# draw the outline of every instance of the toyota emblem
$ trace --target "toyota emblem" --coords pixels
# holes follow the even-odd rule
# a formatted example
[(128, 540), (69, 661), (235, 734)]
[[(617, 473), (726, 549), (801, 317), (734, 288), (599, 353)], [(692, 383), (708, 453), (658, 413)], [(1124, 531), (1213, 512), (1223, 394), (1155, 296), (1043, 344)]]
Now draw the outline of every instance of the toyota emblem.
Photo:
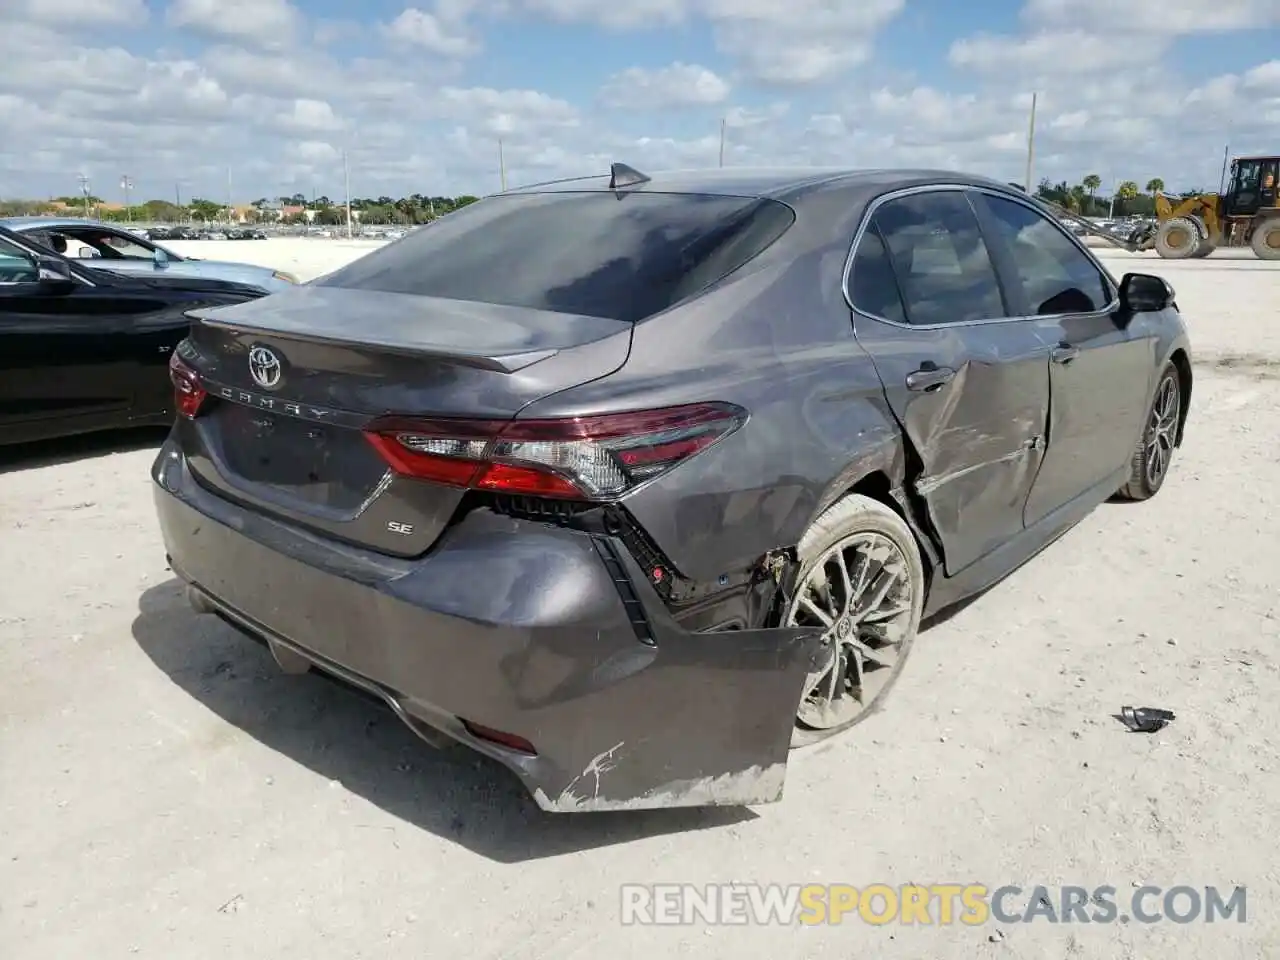
[(261, 346), (254, 346), (249, 352), (248, 360), (251, 377), (258, 386), (269, 389), (277, 386), (282, 378), (282, 364), (280, 359), (271, 349)]

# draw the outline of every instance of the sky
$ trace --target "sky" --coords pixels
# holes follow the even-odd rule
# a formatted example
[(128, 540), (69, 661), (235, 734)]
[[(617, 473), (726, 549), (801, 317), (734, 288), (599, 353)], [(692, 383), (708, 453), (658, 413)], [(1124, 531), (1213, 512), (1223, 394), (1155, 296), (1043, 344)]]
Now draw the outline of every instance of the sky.
[(717, 166), (723, 122), (726, 166), (940, 167), (1023, 181), (1032, 92), (1038, 95), (1033, 181), (1102, 177), (1105, 194), (1116, 181), (1162, 178), (1170, 189), (1217, 189), (1224, 153), (1280, 152), (1280, 0), (415, 0), (188, 0), (0, 0), (0, 198), (76, 194), (83, 174), (96, 195), (118, 203), (125, 173), (137, 200), (203, 197), (238, 203), (296, 193), (344, 198), (344, 154), (353, 196), (488, 194), (508, 186), (604, 172), (614, 160), (648, 171)]

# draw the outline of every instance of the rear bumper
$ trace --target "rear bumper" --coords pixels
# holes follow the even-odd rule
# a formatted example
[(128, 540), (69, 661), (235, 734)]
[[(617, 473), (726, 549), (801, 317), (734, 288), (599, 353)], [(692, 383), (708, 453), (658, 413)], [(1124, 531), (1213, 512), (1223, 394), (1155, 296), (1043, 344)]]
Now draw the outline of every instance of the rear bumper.
[[(171, 440), (163, 446), (153, 468), (156, 508), (172, 570), (190, 585), (197, 607), (215, 611), (270, 643), (282, 665), (314, 665), (380, 696), (424, 739), (458, 741), (501, 762), (516, 774), (543, 809), (556, 812), (763, 803), (780, 800), (796, 705), (818, 641), (810, 631), (776, 629), (690, 635), (674, 623), (630, 556), (612, 539), (476, 511), (445, 535), (425, 559), (402, 561), (316, 537), (218, 498), (197, 484)], [(537, 751), (531, 755), (473, 735), (463, 721), (522, 737)]]

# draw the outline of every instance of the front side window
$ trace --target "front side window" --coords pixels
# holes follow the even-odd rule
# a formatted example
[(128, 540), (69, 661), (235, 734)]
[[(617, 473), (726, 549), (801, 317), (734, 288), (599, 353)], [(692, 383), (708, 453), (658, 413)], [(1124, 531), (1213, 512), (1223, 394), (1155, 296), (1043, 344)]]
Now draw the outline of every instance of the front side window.
[(921, 325), (978, 321), (1005, 317), (1006, 311), (996, 273), (980, 231), (978, 221), (966, 197), (960, 191), (938, 191), (891, 199), (876, 210), (872, 221), (888, 249), (910, 324)]
[(1008, 245), (1017, 270), (1022, 288), (1033, 315), (1042, 316), (1095, 312), (1104, 309), (1112, 299), (1110, 284), (1092, 262), (1048, 217), (1018, 202), (984, 194), (982, 200), (991, 214), (996, 231)]
[(154, 256), (153, 249), (144, 245), (131, 235), (90, 228), (63, 229), (66, 239), (68, 255), (79, 258), (91, 258), (93, 252), (103, 259), (114, 260), (124, 259), (151, 260)]
[(480, 302), (634, 322), (660, 312), (733, 272), (772, 245), (795, 221), (790, 207), (772, 200), (708, 195), (591, 191), (497, 196), (473, 203), (325, 277), (318, 285)]

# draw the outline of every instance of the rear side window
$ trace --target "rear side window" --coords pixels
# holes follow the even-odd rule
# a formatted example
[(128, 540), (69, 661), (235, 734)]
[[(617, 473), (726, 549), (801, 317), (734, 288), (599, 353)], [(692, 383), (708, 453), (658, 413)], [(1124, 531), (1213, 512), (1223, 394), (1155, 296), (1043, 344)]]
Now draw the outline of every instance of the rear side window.
[(850, 286), (850, 298), (855, 308), (865, 313), (898, 323), (906, 323), (907, 319), (900, 293), (884, 243), (875, 225), (871, 224), (864, 232), (857, 249), (851, 269)]
[(901, 289), (909, 323), (927, 325), (1001, 318), (1006, 312), (997, 276), (973, 211), (964, 195), (957, 191), (942, 191), (912, 195), (888, 201), (878, 208), (873, 219), (890, 254)]
[(1067, 236), (1045, 216), (1018, 202), (984, 194), (982, 200), (991, 212), (995, 228), (1008, 245), (1033, 316), (1096, 312), (1102, 309), (1112, 300), (1110, 286), (1103, 275)]
[(687, 194), (582, 192), (496, 196), (477, 202), (352, 263), (319, 281), (319, 285), (474, 301), (613, 319), (630, 322), (655, 314), (696, 293), (742, 266), (776, 241), (795, 221), (790, 207), (772, 200)]

